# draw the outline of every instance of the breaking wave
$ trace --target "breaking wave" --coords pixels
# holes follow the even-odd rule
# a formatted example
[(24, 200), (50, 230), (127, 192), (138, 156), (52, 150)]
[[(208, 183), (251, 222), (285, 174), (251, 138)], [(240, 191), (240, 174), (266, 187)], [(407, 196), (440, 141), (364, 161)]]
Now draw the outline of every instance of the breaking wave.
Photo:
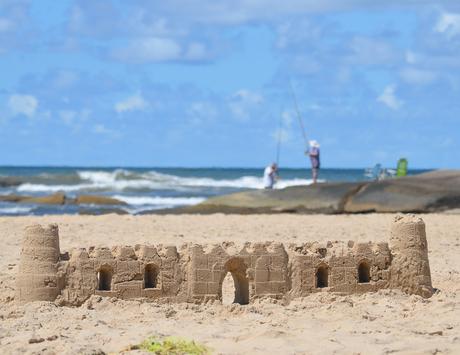
[(164, 206), (166, 205), (177, 206), (194, 205), (202, 202), (207, 198), (201, 197), (145, 197), (114, 195), (113, 197), (130, 205), (139, 205)]
[(14, 206), (12, 207), (0, 207), (0, 215), (6, 215), (25, 214), (29, 213), (33, 208), (33, 207)]
[[(78, 179), (59, 176), (47, 176), (41, 175), (39, 181), (25, 182), (17, 187), (17, 192), (53, 192), (62, 191), (66, 192), (87, 191), (139, 191), (170, 190), (183, 191), (192, 190), (196, 188), (222, 188), (245, 189), (258, 189), (263, 188), (263, 182), (262, 177), (252, 176), (244, 176), (233, 179), (218, 179), (207, 177), (184, 177), (151, 171), (143, 173), (129, 171), (122, 169), (111, 171), (77, 171)], [(282, 188), (290, 186), (311, 184), (312, 181), (307, 179), (289, 179), (287, 180), (281, 180), (277, 183), (276, 188)]]

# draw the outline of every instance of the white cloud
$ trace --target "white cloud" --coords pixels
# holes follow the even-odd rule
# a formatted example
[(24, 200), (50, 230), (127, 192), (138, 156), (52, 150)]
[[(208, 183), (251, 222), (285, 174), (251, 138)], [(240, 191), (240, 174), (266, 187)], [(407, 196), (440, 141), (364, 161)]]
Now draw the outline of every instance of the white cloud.
[(6, 32), (10, 30), (13, 26), (12, 22), (7, 19), (3, 18), (0, 18), (0, 32)]
[(288, 110), (284, 110), (281, 115), (282, 124), (287, 127), (291, 127), (293, 120), (293, 115), (292, 111)]
[(116, 59), (123, 61), (136, 63), (151, 62), (156, 62), (171, 61), (180, 59), (182, 51), (181, 46), (174, 40), (167, 38), (152, 37), (148, 38), (144, 38), (131, 41), (127, 47), (117, 49), (112, 52), (112, 56)]
[(460, 34), (460, 14), (452, 13), (443, 13), (437, 23), (434, 30), (440, 33), (444, 33), (449, 39), (456, 36)]
[(263, 96), (258, 93), (244, 89), (241, 89), (233, 94), (228, 103), (230, 110), (235, 118), (243, 121), (249, 119), (252, 110), (256, 107), (260, 105), (264, 100)]
[(403, 101), (397, 98), (395, 92), (395, 86), (393, 85), (388, 85), (384, 90), (382, 94), (377, 98), (377, 101), (382, 103), (394, 110), (398, 110), (403, 104)]
[(186, 112), (192, 119), (192, 123), (198, 124), (202, 124), (205, 120), (212, 120), (217, 117), (218, 113), (216, 107), (212, 104), (208, 102), (203, 102), (193, 102)]
[(275, 142), (279, 142), (284, 143), (289, 142), (291, 139), (291, 134), (289, 130), (285, 128), (279, 128), (275, 130), (271, 135)]
[(348, 58), (348, 61), (354, 64), (372, 65), (387, 64), (394, 62), (397, 58), (397, 52), (390, 43), (383, 40), (369, 37), (357, 36), (352, 39), (350, 46), (352, 53)]
[(114, 107), (117, 112), (119, 113), (128, 112), (126, 111), (144, 110), (148, 107), (148, 103), (144, 99), (141, 94), (137, 94), (132, 96), (124, 100), (117, 102)]
[(400, 75), (404, 81), (410, 84), (419, 85), (426, 85), (431, 83), (436, 80), (437, 76), (435, 72), (427, 70), (423, 70), (414, 68), (406, 68), (401, 71)]
[(209, 57), (207, 48), (204, 44), (196, 41), (186, 44), (187, 43), (182, 44), (175, 39), (163, 37), (148, 37), (131, 40), (126, 47), (117, 48), (113, 50), (111, 56), (115, 59), (125, 62), (134, 63), (162, 62), (173, 61), (200, 61)]
[(16, 94), (10, 96), (8, 102), (8, 106), (14, 115), (18, 115), (21, 114), (31, 118), (34, 116), (38, 107), (39, 103), (38, 99), (31, 95), (20, 95)]
[(93, 126), (92, 131), (92, 132), (96, 134), (109, 136), (112, 138), (117, 138), (121, 137), (120, 131), (119, 133), (118, 131), (111, 129), (107, 128), (104, 124), (97, 124)]
[(69, 110), (59, 110), (58, 114), (62, 122), (70, 126), (77, 124), (79, 122), (86, 121), (89, 117), (91, 113), (91, 110), (87, 109), (83, 109), (79, 111)]
[(418, 59), (418, 57), (415, 53), (411, 51), (407, 51), (406, 54), (406, 62), (409, 64), (415, 64)]
[(55, 87), (59, 89), (65, 89), (70, 87), (75, 84), (78, 80), (78, 75), (76, 72), (69, 70), (60, 70), (56, 75), (56, 76), (52, 81)]
[(223, 0), (219, 1), (211, 0), (171, 0), (167, 1), (159, 2), (152, 1), (149, 8), (152, 13), (157, 12), (164, 14), (174, 15), (184, 21), (199, 23), (207, 23), (229, 25), (245, 23), (264, 20), (274, 20), (282, 18), (306, 15), (315, 13), (341, 11), (357, 9), (361, 10), (378, 9), (385, 9), (393, 6), (417, 8), (419, 5), (436, 2), (436, 0), (412, 0), (408, 1), (394, 0), (379, 1), (359, 0), (329, 0), (325, 1), (311, 0), (291, 0), (287, 1), (271, 0)]
[(194, 61), (206, 59), (208, 56), (206, 47), (201, 43), (195, 42), (191, 42), (193, 43), (190, 43), (184, 57), (184, 59)]
[(263, 102), (263, 97), (261, 94), (244, 89), (242, 89), (238, 91), (233, 95), (233, 98), (250, 103), (258, 104)]
[(61, 119), (64, 123), (69, 125), (73, 123), (75, 118), (77, 114), (75, 111), (69, 110), (62, 110), (58, 112)]

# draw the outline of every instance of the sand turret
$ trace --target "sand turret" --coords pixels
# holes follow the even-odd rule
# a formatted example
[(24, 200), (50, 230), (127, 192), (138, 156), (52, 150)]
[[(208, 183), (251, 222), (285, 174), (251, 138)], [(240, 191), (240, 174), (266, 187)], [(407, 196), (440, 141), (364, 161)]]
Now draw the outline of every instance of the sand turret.
[(34, 225), (26, 227), (21, 249), (19, 269), (16, 282), (16, 300), (20, 302), (39, 301), (54, 301), (60, 292), (57, 271), (57, 267), (60, 255), (58, 225), (52, 224), (45, 227), (38, 225)]
[(428, 251), (425, 227), (425, 224), (422, 219), (413, 215), (404, 215), (400, 214), (395, 217), (391, 230), (390, 245), (392, 259), (390, 273), (390, 287), (399, 288), (405, 292), (411, 294), (416, 294), (428, 298), (433, 294), (428, 256)]

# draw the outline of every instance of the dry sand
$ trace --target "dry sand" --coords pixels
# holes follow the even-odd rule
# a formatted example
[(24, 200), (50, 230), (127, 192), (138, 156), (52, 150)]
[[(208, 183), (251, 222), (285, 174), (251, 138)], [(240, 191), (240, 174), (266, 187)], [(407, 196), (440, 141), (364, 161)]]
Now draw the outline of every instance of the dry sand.
[[(0, 345), (2, 354), (28, 353), (95, 354), (99, 351), (116, 352), (151, 335), (184, 337), (202, 342), (218, 353), (233, 354), (295, 354), (338, 353), (342, 354), (419, 353), (433, 354), (442, 353), (460, 354), (460, 216), (455, 214), (434, 214), (420, 216), (426, 221), (433, 286), (440, 290), (428, 300), (391, 290), (361, 295), (342, 296), (326, 293), (318, 293), (292, 302), (288, 305), (269, 300), (263, 300), (246, 306), (211, 304), (204, 305), (182, 304), (162, 305), (134, 300), (130, 301), (93, 297), (79, 308), (57, 307), (52, 303), (40, 302), (19, 306), (14, 303), (14, 280), (17, 269), (23, 227), (33, 223), (59, 223), (62, 250), (93, 245), (113, 246), (118, 244), (155, 243), (180, 245), (185, 242), (209, 243), (259, 241), (303, 242), (308, 241), (346, 240), (369, 241), (387, 241), (392, 215), (385, 214), (327, 216), (271, 215), (237, 216), (230, 215), (192, 216), (78, 216), (0, 217)], [(39, 343), (28, 344), (31, 339), (45, 339)]]

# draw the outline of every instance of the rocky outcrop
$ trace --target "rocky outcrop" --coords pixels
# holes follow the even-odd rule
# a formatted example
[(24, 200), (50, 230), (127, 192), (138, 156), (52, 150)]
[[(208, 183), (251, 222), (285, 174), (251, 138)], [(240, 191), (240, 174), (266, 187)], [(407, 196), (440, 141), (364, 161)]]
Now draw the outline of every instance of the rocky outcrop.
[(26, 199), (31, 198), (31, 196), (18, 195), (14, 194), (10, 194), (8, 195), (1, 195), (0, 197), (0, 201), (7, 202), (20, 202)]
[(79, 195), (75, 200), (76, 205), (77, 204), (84, 204), (105, 205), (127, 205), (126, 203), (117, 199), (108, 197), (107, 196), (91, 195)]
[(436, 171), (418, 175), (373, 182), (367, 184), (349, 198), (344, 205), (343, 212), (347, 213), (378, 212), (430, 212), (443, 210), (460, 207), (460, 171)]
[(20, 202), (24, 203), (37, 204), (46, 204), (59, 205), (63, 205), (66, 201), (66, 196), (62, 193), (55, 193), (55, 194), (47, 196), (37, 197), (30, 197), (22, 199)]
[(72, 204), (79, 204), (106, 205), (110, 206), (115, 205), (121, 206), (122, 205), (128, 205), (123, 201), (105, 196), (97, 195), (78, 195), (75, 199), (67, 197), (64, 193), (56, 193), (51, 195), (37, 197), (25, 195), (19, 195), (13, 194), (0, 196), (0, 201), (7, 202), (17, 203), (38, 204), (51, 204), (55, 205)]
[(21, 185), (24, 181), (19, 178), (15, 177), (3, 176), (1, 177), (0, 178), (0, 187), (8, 187), (17, 186)]
[(301, 213), (325, 213), (329, 214), (344, 213), (389, 212), (434, 212), (460, 207), (460, 171), (436, 171), (414, 176), (377, 181), (354, 183), (328, 183), (305, 186), (298, 186), (277, 190), (260, 190), (243, 192), (211, 198), (198, 205), (172, 210), (157, 211), (156, 213), (198, 213), (202, 214), (219, 213), (240, 213), (244, 214), (257, 213), (278, 213), (282, 212)]

